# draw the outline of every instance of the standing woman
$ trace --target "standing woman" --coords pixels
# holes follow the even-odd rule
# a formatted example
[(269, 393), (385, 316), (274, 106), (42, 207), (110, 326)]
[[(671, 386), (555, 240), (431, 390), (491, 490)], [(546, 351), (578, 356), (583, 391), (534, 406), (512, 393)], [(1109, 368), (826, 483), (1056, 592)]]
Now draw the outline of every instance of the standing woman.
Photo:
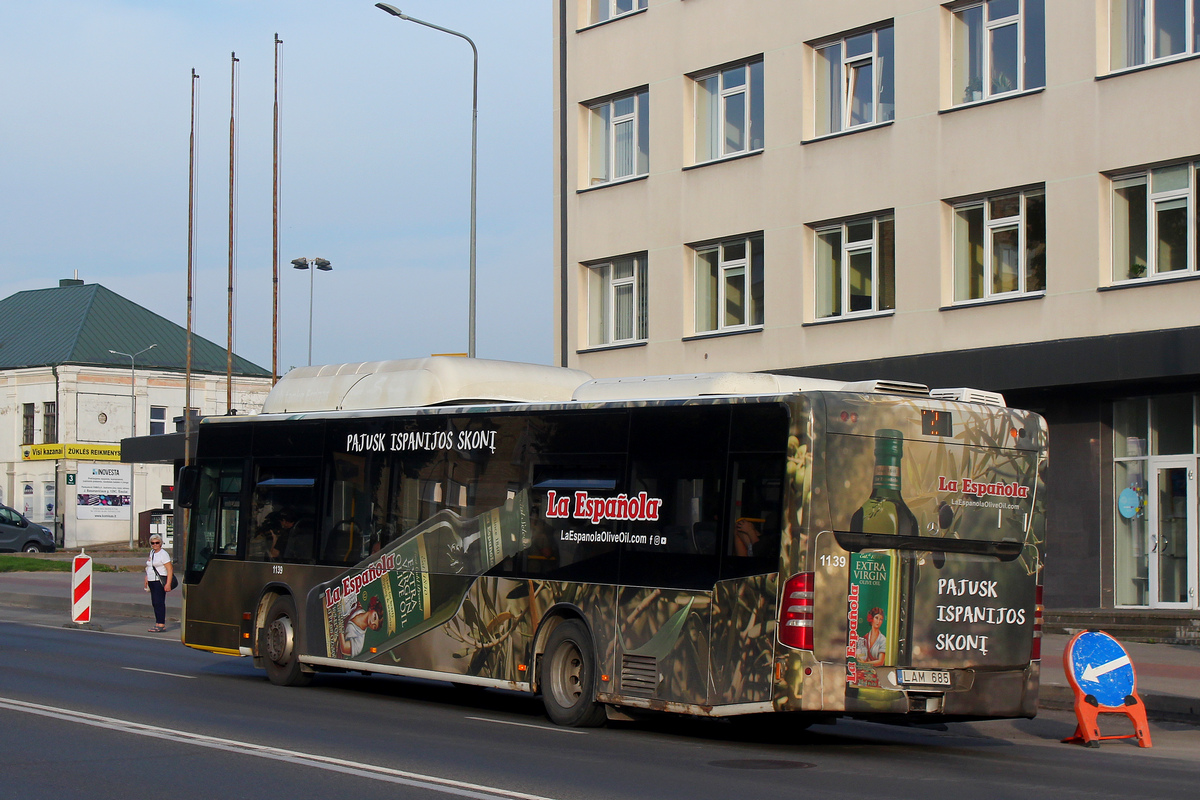
[(145, 577), (145, 590), (150, 592), (156, 623), (148, 632), (162, 632), (166, 631), (165, 620), (166, 613), (165, 594), (171, 589), (173, 574), (173, 566), (170, 555), (162, 546), (162, 539), (157, 533), (150, 537), (151, 552), (146, 562)]

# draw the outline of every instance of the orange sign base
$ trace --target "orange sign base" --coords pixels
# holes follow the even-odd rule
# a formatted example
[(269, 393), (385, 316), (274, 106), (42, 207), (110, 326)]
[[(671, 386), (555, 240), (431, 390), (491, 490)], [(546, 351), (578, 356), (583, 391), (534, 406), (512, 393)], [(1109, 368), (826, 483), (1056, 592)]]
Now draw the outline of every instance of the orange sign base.
[[(1152, 747), (1144, 702), (1135, 694), (1126, 697), (1126, 705), (1118, 707), (1100, 706), (1093, 696), (1076, 691), (1074, 707), (1078, 723), (1074, 735), (1063, 740), (1064, 743), (1077, 743), (1089, 747), (1099, 747), (1101, 740), (1136, 738), (1140, 747)], [(1122, 714), (1128, 717), (1134, 726), (1134, 733), (1118, 735), (1101, 735), (1098, 722), (1098, 716), (1105, 713), (1112, 714)]]

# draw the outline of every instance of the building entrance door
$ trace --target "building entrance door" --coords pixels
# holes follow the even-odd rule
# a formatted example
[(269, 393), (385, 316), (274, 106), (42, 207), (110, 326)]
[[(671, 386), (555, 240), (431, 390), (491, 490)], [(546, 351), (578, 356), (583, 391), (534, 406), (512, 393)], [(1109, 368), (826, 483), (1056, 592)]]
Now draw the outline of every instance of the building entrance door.
[(1164, 458), (1150, 458), (1149, 463), (1148, 531), (1149, 601), (1153, 608), (1196, 608), (1197, 513), (1196, 460), (1194, 456)]

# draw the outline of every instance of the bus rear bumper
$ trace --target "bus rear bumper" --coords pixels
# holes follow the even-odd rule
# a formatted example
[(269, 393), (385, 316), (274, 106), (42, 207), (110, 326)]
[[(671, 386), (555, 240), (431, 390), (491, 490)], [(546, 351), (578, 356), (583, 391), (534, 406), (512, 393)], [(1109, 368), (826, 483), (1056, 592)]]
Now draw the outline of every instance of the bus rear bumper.
[(952, 670), (953, 687), (946, 689), (932, 687), (892, 689), (846, 686), (846, 714), (896, 714), (947, 717), (995, 718), (1031, 718), (1036, 714), (1041, 663), (1034, 661), (1023, 669), (981, 671), (971, 670)]

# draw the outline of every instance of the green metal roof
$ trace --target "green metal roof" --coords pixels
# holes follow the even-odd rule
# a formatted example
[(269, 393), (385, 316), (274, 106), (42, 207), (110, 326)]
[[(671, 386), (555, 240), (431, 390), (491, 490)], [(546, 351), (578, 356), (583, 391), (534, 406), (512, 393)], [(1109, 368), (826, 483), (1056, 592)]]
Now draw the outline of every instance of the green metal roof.
[[(98, 284), (77, 284), (19, 292), (0, 301), (0, 369), (7, 369), (70, 364), (129, 367), (129, 357), (111, 354), (109, 349), (132, 354), (153, 344), (155, 348), (137, 356), (137, 367), (179, 371), (186, 370), (187, 346), (186, 329)], [(226, 349), (193, 333), (192, 342), (192, 371), (200, 373), (224, 374), (226, 370)], [(239, 376), (271, 376), (269, 371), (235, 354), (233, 358), (233, 373)]]

